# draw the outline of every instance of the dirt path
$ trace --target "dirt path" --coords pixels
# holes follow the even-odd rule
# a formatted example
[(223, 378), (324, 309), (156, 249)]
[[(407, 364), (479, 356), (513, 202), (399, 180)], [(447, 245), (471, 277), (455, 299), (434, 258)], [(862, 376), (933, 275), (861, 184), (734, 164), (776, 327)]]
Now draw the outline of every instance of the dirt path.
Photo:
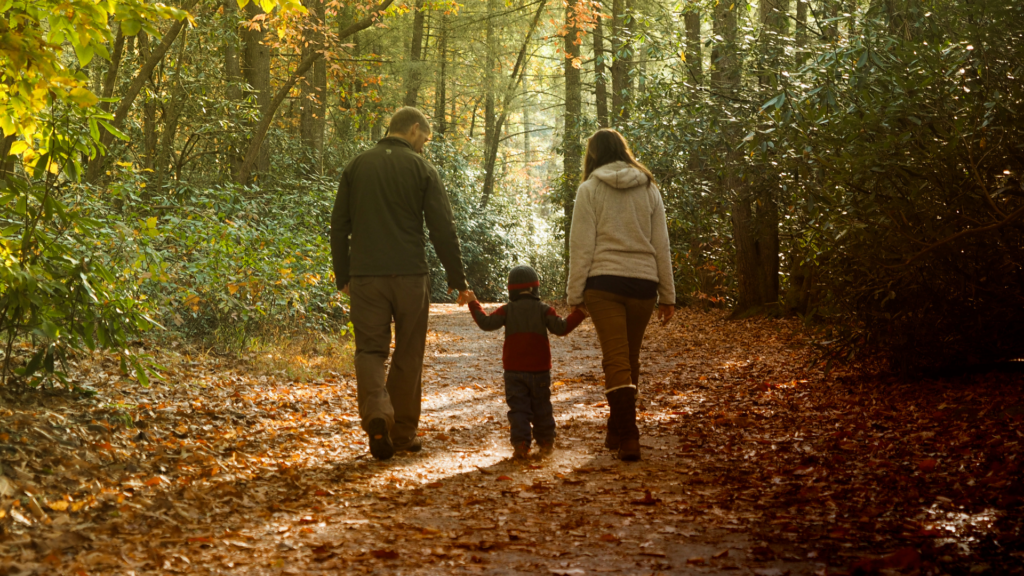
[(669, 326), (649, 329), (641, 387), (642, 463), (620, 463), (601, 446), (606, 415), (597, 342), (589, 320), (567, 338), (552, 338), (555, 411), (559, 436), (554, 457), (525, 464), (511, 462), (500, 366), (501, 334), (476, 330), (464, 308), (432, 306), (424, 383), (423, 452), (378, 462), (369, 457), (356, 414), (351, 374), (301, 385), (236, 364), (163, 351), (168, 384), (146, 389), (120, 379), (108, 363), (78, 367), (98, 391), (91, 399), (44, 393), (6, 394), (0, 416), (0, 574), (451, 574), (637, 574), (674, 573), (782, 575), (856, 573), (1021, 573), (1020, 470), (1020, 380), (1000, 374), (966, 382), (930, 382), (925, 396), (912, 384), (804, 370), (809, 351), (797, 323), (774, 320), (725, 321), (722, 313), (683, 309)]

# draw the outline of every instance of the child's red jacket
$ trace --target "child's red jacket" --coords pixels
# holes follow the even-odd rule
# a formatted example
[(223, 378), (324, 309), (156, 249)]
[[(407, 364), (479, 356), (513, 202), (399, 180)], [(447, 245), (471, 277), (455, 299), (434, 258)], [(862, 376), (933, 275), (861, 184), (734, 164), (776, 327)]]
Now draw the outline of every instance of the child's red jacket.
[(470, 311), (478, 326), (484, 330), (490, 331), (505, 327), (505, 338), (502, 358), (504, 371), (540, 372), (550, 370), (552, 365), (548, 331), (556, 335), (563, 336), (569, 333), (585, 319), (583, 312), (577, 310), (564, 319), (559, 316), (554, 308), (543, 303), (537, 298), (530, 295), (521, 295), (515, 300), (499, 308), (489, 315), (484, 312), (479, 302), (474, 301), (469, 304)]

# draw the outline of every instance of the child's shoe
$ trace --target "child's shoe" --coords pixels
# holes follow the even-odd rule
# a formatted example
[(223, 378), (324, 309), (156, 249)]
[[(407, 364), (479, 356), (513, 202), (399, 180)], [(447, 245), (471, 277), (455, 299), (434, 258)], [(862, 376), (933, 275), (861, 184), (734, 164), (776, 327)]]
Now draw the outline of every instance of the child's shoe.
[(524, 460), (528, 459), (530, 450), (530, 443), (525, 441), (521, 441), (513, 445), (514, 449), (513, 460)]
[(548, 457), (552, 455), (554, 450), (554, 440), (549, 440), (545, 441), (538, 441), (539, 449), (539, 454), (540, 458), (544, 458)]

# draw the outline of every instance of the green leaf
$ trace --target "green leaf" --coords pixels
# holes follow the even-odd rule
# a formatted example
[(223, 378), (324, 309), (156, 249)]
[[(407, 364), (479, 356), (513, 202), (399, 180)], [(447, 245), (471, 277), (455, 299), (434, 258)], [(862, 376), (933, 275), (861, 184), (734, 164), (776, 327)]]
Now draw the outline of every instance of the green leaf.
[(47, 349), (44, 347), (37, 351), (30, 360), (28, 364), (24, 368), (21, 373), (22, 376), (30, 376), (36, 372), (42, 366)]
[(81, 67), (87, 66), (94, 56), (94, 47), (90, 44), (84, 44), (86, 45), (74, 42), (72, 44)]
[(135, 36), (142, 28), (142, 22), (134, 19), (130, 19), (121, 21), (120, 25), (123, 36)]
[(115, 137), (124, 141), (129, 141), (129, 137), (105, 120), (97, 118), (97, 122), (101, 125), (109, 132)]

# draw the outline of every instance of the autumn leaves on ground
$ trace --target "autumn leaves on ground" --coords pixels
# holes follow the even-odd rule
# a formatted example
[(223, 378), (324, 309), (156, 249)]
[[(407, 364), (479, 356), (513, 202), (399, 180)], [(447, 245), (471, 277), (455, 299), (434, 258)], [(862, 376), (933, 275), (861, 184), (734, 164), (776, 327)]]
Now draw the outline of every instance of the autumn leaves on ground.
[(167, 380), (147, 389), (122, 379), (114, 364), (97, 359), (79, 359), (80, 383), (97, 391), (91, 398), (54, 390), (4, 391), (0, 416), (1, 574), (315, 574), (319, 573), (640, 574), (1020, 574), (1023, 561), (1020, 420), (1024, 412), (1020, 374), (991, 373), (925, 381), (837, 372), (827, 376), (806, 367), (813, 351), (799, 322), (779, 320), (726, 321), (723, 312), (685, 309), (667, 326), (650, 329), (641, 390), (642, 463), (619, 463), (601, 444), (605, 411), (596, 338), (589, 322), (565, 339), (553, 339), (555, 408), (559, 431), (556, 456), (523, 464), (511, 462), (499, 363), (501, 335), (476, 331), (465, 308), (433, 306), (424, 382), (423, 451), (378, 462), (369, 457), (356, 412), (354, 380), (344, 369), (335, 376), (302, 384), (233, 359), (190, 355), (173, 346), (154, 352)]

